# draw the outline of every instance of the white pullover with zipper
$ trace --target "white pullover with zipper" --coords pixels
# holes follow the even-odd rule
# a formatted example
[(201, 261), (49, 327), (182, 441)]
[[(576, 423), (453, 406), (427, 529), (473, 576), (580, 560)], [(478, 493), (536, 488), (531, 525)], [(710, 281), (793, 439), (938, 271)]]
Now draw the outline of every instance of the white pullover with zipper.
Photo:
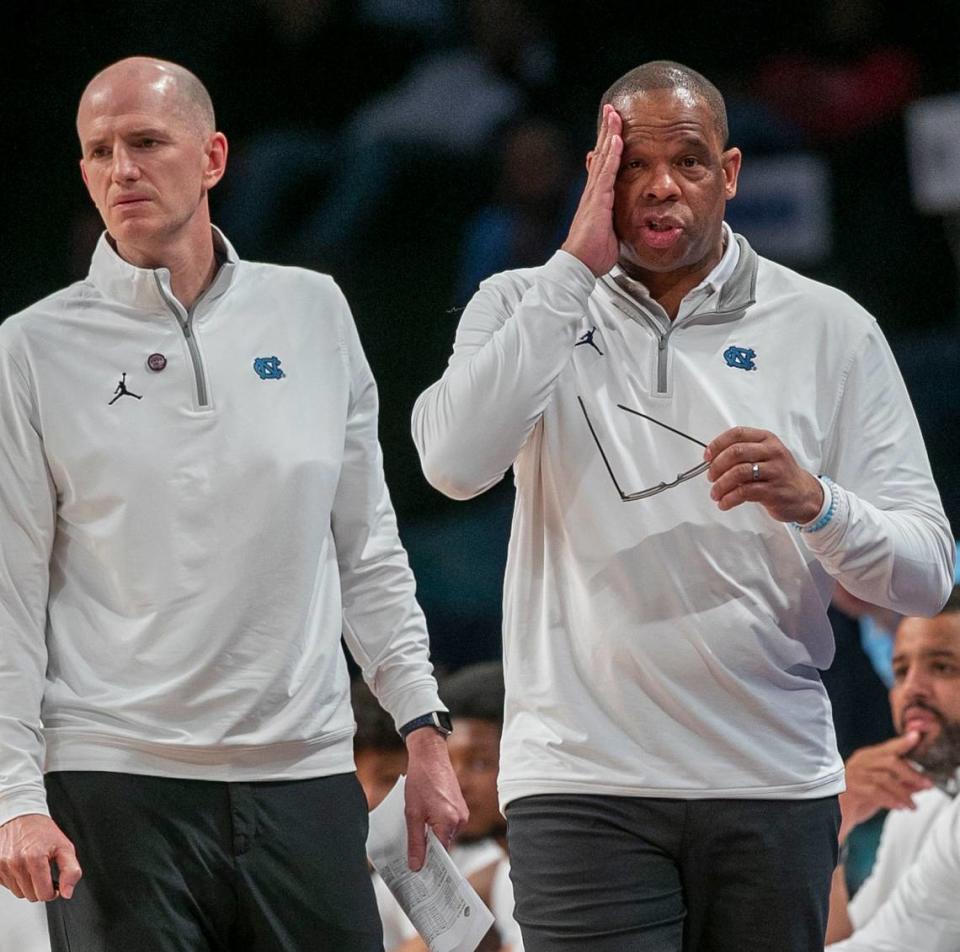
[(0, 334), (0, 823), (23, 813), (46, 812), (42, 770), (97, 770), (216, 780), (296, 779), (351, 771), (353, 723), (341, 632), (382, 704), (400, 724), (426, 711), (442, 710), (429, 660), (425, 625), (385, 484), (377, 435), (377, 392), (344, 297), (330, 278), (310, 271), (240, 261), (222, 235), (214, 233), (221, 265), (213, 283), (187, 313), (171, 294), (168, 270), (135, 269), (101, 238), (88, 277), (3, 322)]
[[(951, 591), (954, 547), (906, 389), (875, 320), (847, 296), (758, 256), (725, 226), (727, 249), (713, 272), (684, 298), (675, 321), (618, 267), (599, 280), (576, 258), (562, 251), (540, 268), (501, 273), (483, 283), (461, 318), (449, 367), (413, 408), (413, 433), (428, 481), (451, 497), (469, 499), (495, 484), (513, 465), (517, 490), (504, 592), (504, 654), (507, 695), (500, 777), (501, 803), (534, 794), (577, 793), (684, 798), (800, 798), (828, 796), (843, 790), (843, 766), (837, 751), (830, 707), (818, 670), (830, 666), (834, 644), (825, 611), (836, 579), (862, 599), (908, 614), (935, 614)], [(594, 426), (613, 475), (626, 495), (667, 482), (702, 461), (703, 445), (736, 424), (776, 433), (804, 469), (836, 480), (835, 513), (820, 532), (804, 532), (773, 519), (757, 503), (719, 512), (703, 474), (647, 499), (622, 501), (589, 427)]]

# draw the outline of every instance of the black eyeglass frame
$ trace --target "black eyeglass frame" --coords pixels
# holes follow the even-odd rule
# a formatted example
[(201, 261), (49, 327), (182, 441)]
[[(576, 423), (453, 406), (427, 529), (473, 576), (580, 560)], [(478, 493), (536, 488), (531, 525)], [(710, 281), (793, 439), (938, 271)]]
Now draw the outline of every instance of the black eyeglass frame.
[[(704, 461), (688, 470), (678, 473), (675, 479), (669, 482), (663, 481), (653, 487), (626, 494), (618, 482), (598, 435), (590, 419), (583, 399), (578, 394), (577, 398), (588, 427), (602, 459), (620, 498), (624, 503), (649, 498), (670, 489), (703, 473), (709, 468), (710, 462)], [(673, 427), (637, 410), (618, 403), (617, 407), (626, 412), (643, 418), (665, 429), (706, 449), (707, 444)]]

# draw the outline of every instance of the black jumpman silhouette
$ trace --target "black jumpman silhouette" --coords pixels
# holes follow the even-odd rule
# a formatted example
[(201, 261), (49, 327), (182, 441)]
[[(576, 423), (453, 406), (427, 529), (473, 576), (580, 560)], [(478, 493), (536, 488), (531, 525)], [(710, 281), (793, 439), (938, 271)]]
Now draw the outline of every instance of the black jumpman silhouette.
[(575, 346), (579, 346), (585, 344), (593, 347), (601, 356), (605, 355), (603, 353), (593, 339), (594, 335), (597, 331), (597, 327), (594, 327), (584, 333), (576, 342)]
[(134, 397), (136, 399), (142, 399), (142, 395), (138, 395), (128, 390), (125, 383), (126, 373), (123, 373), (115, 391), (115, 395), (108, 405), (113, 405), (123, 395)]

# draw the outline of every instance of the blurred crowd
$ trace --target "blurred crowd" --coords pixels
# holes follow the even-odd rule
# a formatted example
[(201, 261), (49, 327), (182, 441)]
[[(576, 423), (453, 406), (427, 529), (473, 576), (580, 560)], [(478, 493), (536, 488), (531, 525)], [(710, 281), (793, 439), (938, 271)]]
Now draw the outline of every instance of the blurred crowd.
[[(213, 195), (214, 216), (243, 257), (309, 266), (332, 273), (348, 294), (381, 394), (381, 436), (389, 482), (432, 633), (435, 659), (450, 669), (499, 656), (500, 589), (513, 496), (508, 484), (456, 509), (425, 485), (409, 435), (409, 413), (416, 395), (441, 373), (460, 311), (484, 276), (504, 269), (541, 264), (561, 244), (582, 185), (583, 156), (592, 143), (598, 97), (612, 77), (649, 58), (677, 58), (711, 77), (727, 98), (732, 142), (745, 151), (741, 193), (730, 207), (730, 221), (760, 252), (849, 292), (878, 318), (894, 349), (917, 411), (949, 518), (960, 529), (960, 139), (941, 130), (960, 127), (960, 70), (956, 4), (932, 0), (921, 11), (901, 0), (816, 0), (778, 5), (775, 17), (763, 0), (652, 9), (614, 0), (583, 6), (532, 0), (153, 0), (132, 0), (121, 19), (106, 5), (24, 11), (25, 34), (7, 37), (7, 97), (21, 146), (4, 185), (4, 245), (9, 266), (0, 301), (4, 316), (84, 273), (100, 225), (74, 171), (73, 110), (86, 77), (120, 56), (143, 53), (176, 59), (208, 84), (231, 145), (231, 175)], [(833, 700), (843, 755), (893, 733), (876, 646), (858, 623), (836, 612), (837, 662), (825, 676)]]
[[(111, 60), (137, 51), (171, 57), (194, 69), (209, 86), (231, 145), (231, 173), (213, 196), (215, 217), (244, 257), (300, 264), (331, 272), (346, 290), (381, 390), (381, 436), (389, 481), (431, 626), (435, 656), (448, 666), (496, 656), (500, 585), (511, 501), (509, 485), (457, 509), (426, 487), (408, 434), (413, 399), (442, 369), (460, 310), (483, 278), (502, 269), (540, 264), (560, 245), (582, 184), (583, 156), (592, 143), (597, 98), (610, 77), (651, 56), (677, 58), (712, 76), (727, 98), (732, 141), (745, 151), (741, 193), (728, 209), (731, 222), (763, 253), (848, 291), (876, 315), (894, 347), (921, 422), (948, 516), (960, 526), (960, 457), (954, 442), (960, 420), (960, 185), (960, 144), (924, 142), (924, 125), (910, 120), (927, 102), (960, 109), (960, 72), (953, 5), (944, 0), (904, 17), (905, 4), (875, 0), (830, 0), (782, 5), (774, 19), (758, 0), (677, 21), (669, 10), (642, 12), (623, 2), (598, 3), (588, 16), (535, 0), (214, 0), (197, 5), (173, 1), (132, 5), (121, 23), (103, 8), (44, 17), (12, 54), (10, 98), (28, 140), (49, 141), (43, 175), (33, 162), (5, 186), (8, 269), (0, 313), (8, 314), (84, 271), (101, 224), (73, 172), (72, 111), (84, 77)], [(945, 183), (931, 201), (923, 177), (925, 147)]]
[(960, 105), (956, 4), (935, 0), (918, 13), (899, 0), (823, 0), (779, 5), (776, 18), (760, 0), (715, 7), (643, 9), (615, 0), (582, 10), (536, 0), (214, 0), (201, 2), (131, 3), (121, 22), (108, 9), (65, 6), (59, 17), (32, 15), (33, 28), (10, 49), (8, 95), (26, 140), (46, 143), (43, 175), (34, 164), (16, 165), (4, 191), (10, 281), (0, 290), (0, 314), (8, 314), (84, 272), (100, 224), (74, 172), (73, 107), (85, 77), (122, 54), (145, 53), (173, 58), (197, 72), (210, 88), (231, 147), (231, 173), (213, 194), (214, 216), (244, 257), (299, 264), (331, 272), (347, 292), (381, 391), (381, 432), (388, 478), (440, 660), (451, 665), (496, 656), (500, 585), (512, 495), (505, 484), (469, 506), (456, 508), (425, 485), (409, 435), (409, 413), (416, 395), (442, 371), (460, 310), (482, 279), (498, 270), (542, 263), (561, 243), (582, 184), (583, 158), (592, 143), (597, 99), (611, 77), (646, 59), (672, 57), (712, 77), (727, 98), (732, 141), (745, 151), (740, 195), (729, 207), (730, 222), (764, 254), (847, 291), (877, 316), (897, 355), (921, 421), (947, 513), (960, 525), (960, 457), (952, 441), (960, 413), (959, 271), (960, 267), (960, 146), (933, 135)]

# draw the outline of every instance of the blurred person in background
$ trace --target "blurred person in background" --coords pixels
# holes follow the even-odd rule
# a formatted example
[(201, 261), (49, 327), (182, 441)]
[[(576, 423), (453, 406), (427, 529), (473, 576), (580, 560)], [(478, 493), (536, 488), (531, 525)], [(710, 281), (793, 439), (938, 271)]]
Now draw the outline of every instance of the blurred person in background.
[[(470, 815), (450, 852), (460, 871), (465, 875), (494, 914), (496, 923), (481, 948), (505, 952), (522, 952), (522, 941), (513, 914), (513, 899), (506, 848), (506, 823), (499, 807), (497, 789), (500, 743), (503, 724), (504, 687), (502, 663), (498, 660), (468, 665), (441, 679), (441, 691), (450, 711), (454, 730), (448, 741), (450, 757)], [(396, 946), (386, 943), (387, 952), (425, 952), (426, 947), (405, 918), (399, 919), (395, 905), (380, 906), (385, 916), (385, 935), (403, 937)]]
[(514, 904), (506, 835), (506, 822), (500, 809), (497, 789), (503, 724), (505, 691), (502, 660), (468, 665), (441, 681), (444, 698), (448, 704), (455, 729), (456, 740), (449, 747), (450, 758), (472, 818), (457, 837), (461, 843), (469, 838), (491, 840), (501, 849), (501, 854), (491, 862), (472, 873), (469, 878), (495, 916), (495, 924), (502, 947), (510, 952), (522, 952), (523, 948), (518, 925), (513, 916)]
[[(836, 952), (883, 950), (950, 952), (960, 947), (960, 800), (956, 799), (960, 789), (960, 586), (955, 587), (942, 613), (932, 619), (908, 617), (897, 626), (892, 659), (893, 682), (890, 691), (890, 704), (898, 736), (889, 741), (858, 750), (845, 762), (846, 790), (840, 796), (842, 819), (840, 830), (841, 861), (834, 875), (826, 940)], [(888, 810), (873, 871), (850, 900), (845, 877), (846, 842), (851, 832), (880, 810)]]
[(375, 809), (407, 770), (407, 751), (402, 738), (397, 732), (392, 718), (380, 705), (366, 684), (361, 679), (354, 679), (351, 688), (351, 703), (357, 727), (354, 737), (354, 754), (357, 776), (366, 797), (369, 811)]
[[(452, 47), (425, 50), (394, 85), (369, 98), (333, 133), (278, 130), (260, 135), (247, 153), (247, 172), (233, 184), (224, 209), (230, 220), (244, 219), (243, 237), (255, 247), (263, 247), (263, 237), (275, 232), (278, 218), (287, 209), (283, 256), (291, 260), (349, 265), (363, 250), (364, 231), (386, 200), (404, 167), (426, 162), (463, 162), (488, 146), (500, 126), (515, 117), (526, 104), (531, 90), (545, 83), (552, 72), (552, 55), (541, 24), (528, 0), (471, 0), (463, 6), (464, 41)], [(307, 177), (316, 186), (294, 203), (292, 215), (286, 203)]]
[(558, 125), (544, 118), (532, 117), (515, 124), (506, 131), (500, 158), (501, 169), (493, 200), (477, 212), (468, 223), (463, 240), (455, 300), (463, 303), (472, 296), (480, 282), (491, 274), (510, 268), (531, 266), (543, 260), (565, 237), (579, 198), (579, 176), (568, 134)]

